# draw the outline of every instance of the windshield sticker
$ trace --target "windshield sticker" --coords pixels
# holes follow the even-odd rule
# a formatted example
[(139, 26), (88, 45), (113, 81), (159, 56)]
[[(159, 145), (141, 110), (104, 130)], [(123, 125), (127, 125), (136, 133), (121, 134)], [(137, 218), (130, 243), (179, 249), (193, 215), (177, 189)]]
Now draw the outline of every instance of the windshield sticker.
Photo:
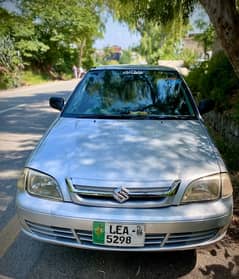
[(133, 70), (128, 70), (121, 73), (124, 75), (130, 75), (128, 74), (137, 75), (141, 75), (145, 73), (143, 71)]

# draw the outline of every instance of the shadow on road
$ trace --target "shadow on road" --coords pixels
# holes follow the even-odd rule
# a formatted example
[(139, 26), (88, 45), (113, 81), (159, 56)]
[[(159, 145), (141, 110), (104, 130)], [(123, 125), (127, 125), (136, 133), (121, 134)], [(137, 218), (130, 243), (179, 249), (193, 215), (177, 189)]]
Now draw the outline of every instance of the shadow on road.
[[(69, 249), (58, 250), (55, 254), (54, 252), (54, 257), (58, 257), (67, 259), (67, 270), (69, 270), (69, 264), (71, 269), (76, 274), (76, 278), (115, 278), (113, 279), (122, 278), (169, 278), (173, 279), (189, 273), (196, 266), (196, 252), (192, 251), (159, 253), (134, 253), (136, 252), (130, 253), (123, 252), (119, 253), (115, 252), (102, 252), (78, 250), (67, 250)], [(57, 275), (57, 278), (64, 278), (64, 265)], [(38, 269), (36, 273), (40, 273)]]
[[(239, 278), (239, 256), (234, 254), (232, 248), (225, 248), (224, 242), (220, 242), (207, 248), (187, 251), (169, 252), (127, 252), (108, 252), (71, 248), (49, 244), (33, 240), (21, 233), (16, 241), (0, 261), (0, 276), (8, 276), (5, 278), (24, 279), (40, 279), (44, 278), (51, 279), (69, 279), (67, 278), (82, 279), (129, 279), (133, 278), (140, 279), (174, 279), (179, 278), (184, 279), (197, 278), (230, 279)], [(10, 267), (14, 264), (14, 268)]]
[[(196, 264), (196, 251), (168, 252), (161, 253), (151, 252), (137, 253), (133, 252), (129, 253), (123, 252), (105, 252), (77, 249), (46, 244), (31, 240), (22, 235), (21, 240), (26, 240), (25, 246), (25, 250), (14, 247), (11, 249), (2, 262), (2, 266), (8, 262), (12, 262), (14, 256), (15, 260), (14, 274), (9, 269), (7, 272), (0, 274), (12, 278), (20, 278), (35, 279), (39, 278), (58, 279), (74, 278), (89, 279), (103, 279), (138, 278), (140, 279), (145, 278), (149, 279), (158, 278), (168, 278), (173, 279), (190, 273), (194, 268)], [(15, 251), (25, 251), (21, 256), (21, 263), (26, 262), (27, 267), (17, 262), (18, 256)], [(36, 249), (41, 257), (31, 259), (31, 255), (36, 255)], [(15, 254), (12, 254), (13, 249)], [(24, 269), (27, 274), (23, 272)]]
[(17, 179), (24, 165), (26, 160), (39, 141), (42, 136), (57, 116), (60, 113), (49, 107), (48, 100), (51, 95), (56, 96), (67, 97), (72, 91), (58, 91), (51, 93), (36, 92), (28, 95), (30, 96), (18, 96), (10, 95), (5, 97), (1, 96), (0, 101), (0, 109), (3, 110), (8, 107), (15, 107), (13, 109), (0, 113), (0, 175), (0, 216), (1, 220), (0, 225), (0, 230), (4, 227), (10, 216), (13, 216), (15, 209), (14, 203)]

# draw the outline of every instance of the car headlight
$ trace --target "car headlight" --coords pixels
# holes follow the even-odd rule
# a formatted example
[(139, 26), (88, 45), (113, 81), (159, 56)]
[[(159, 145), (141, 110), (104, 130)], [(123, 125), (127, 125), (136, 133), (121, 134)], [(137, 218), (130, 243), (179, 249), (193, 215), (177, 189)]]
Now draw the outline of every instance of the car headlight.
[(232, 187), (229, 176), (227, 173), (223, 173), (201, 178), (190, 183), (187, 188), (184, 194), (182, 199), (182, 203), (194, 202), (203, 201), (210, 201), (215, 200), (221, 197), (226, 197), (232, 195)]
[(62, 200), (62, 196), (57, 183), (55, 179), (50, 176), (34, 170), (28, 169), (24, 169), (24, 171), (18, 182), (18, 186), (19, 190), (23, 190), (25, 189), (32, 195), (50, 199)]
[(227, 173), (223, 173), (221, 174), (222, 192), (222, 197), (225, 198), (231, 196), (232, 196), (233, 192), (233, 189), (231, 181), (229, 175)]

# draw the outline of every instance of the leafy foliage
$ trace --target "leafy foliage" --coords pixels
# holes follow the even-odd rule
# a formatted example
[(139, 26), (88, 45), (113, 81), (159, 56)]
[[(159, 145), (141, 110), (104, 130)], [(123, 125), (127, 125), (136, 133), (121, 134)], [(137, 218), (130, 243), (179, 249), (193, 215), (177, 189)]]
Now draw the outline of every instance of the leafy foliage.
[(223, 138), (220, 134), (215, 131), (209, 126), (209, 132), (211, 136), (215, 142), (218, 149), (221, 154), (222, 155), (227, 167), (228, 168), (230, 172), (238, 172), (238, 170), (239, 164), (238, 166), (239, 151), (238, 144), (232, 143), (230, 143)]
[(230, 63), (229, 63), (228, 59), (223, 52), (219, 52), (215, 54), (209, 62), (204, 62), (190, 72), (189, 76), (187, 78), (190, 88), (195, 92), (199, 92), (199, 98), (210, 98), (216, 101), (216, 110), (223, 111), (230, 108), (230, 99), (234, 92), (234, 90), (239, 88), (239, 80), (235, 74)]
[(158, 64), (158, 60), (163, 59), (177, 59), (181, 58), (180, 56), (181, 48), (181, 44), (180, 46), (181, 39), (186, 33), (188, 29), (188, 25), (183, 24), (176, 30), (171, 27), (165, 26), (161, 24), (155, 24), (151, 22), (146, 22), (141, 29), (141, 40), (138, 49), (141, 55), (145, 56), (148, 63), (151, 64)]
[(199, 42), (202, 43), (204, 51), (204, 55), (206, 56), (208, 51), (209, 51), (215, 41), (216, 38), (215, 29), (212, 24), (209, 24), (202, 19), (198, 19), (196, 22), (196, 26), (202, 31), (200, 33), (196, 35), (195, 39)]
[[(25, 17), (30, 18), (35, 24), (36, 34), (37, 38), (40, 38), (42, 43), (48, 47), (44, 57), (40, 55), (35, 59), (37, 63), (44, 67), (50, 67), (57, 64), (58, 69), (62, 64), (62, 69), (64, 69), (64, 55), (69, 57), (71, 64), (79, 64), (78, 60), (82, 61), (79, 57), (81, 48), (87, 46), (91, 48), (94, 38), (100, 36), (101, 24), (99, 13), (91, 0), (84, 0), (80, 2), (77, 0), (49, 0), (46, 6), (45, 1), (41, 0), (32, 1), (28, 0), (22, 0), (21, 4)], [(90, 55), (90, 52), (85, 52), (85, 55)]]
[[(14, 71), (15, 63), (13, 57), (19, 57), (26, 69), (39, 69), (43, 72), (47, 72), (53, 78), (58, 78), (64, 73), (71, 72), (72, 64), (80, 65), (86, 68), (93, 66), (92, 53), (93, 55), (93, 43), (96, 38), (101, 36), (104, 26), (100, 17), (101, 9), (97, 1), (85, 0), (80, 1), (76, 0), (50, 0), (46, 2), (42, 0), (16, 0), (18, 3), (18, 13), (8, 11), (0, 6), (0, 38), (8, 38), (12, 46), (9, 50), (13, 48), (17, 55), (13, 55), (9, 63), (13, 63), (8, 68), (10, 78)], [(6, 68), (2, 61), (0, 61), (1, 72)], [(1, 54), (2, 60), (7, 51), (7, 46)]]
[(185, 49), (183, 49), (178, 56), (178, 59), (180, 59), (184, 61), (184, 67), (189, 68), (189, 69), (194, 66), (195, 66), (198, 56), (199, 55), (192, 50), (187, 48)]
[[(189, 29), (188, 18), (193, 9), (193, 4), (197, 1), (185, 0), (175, 0), (169, 1), (163, 0), (159, 1), (155, 0), (142, 1), (134, 0), (129, 1), (125, 0), (122, 1), (118, 0), (108, 1), (104, 1), (109, 8), (113, 11), (115, 16), (120, 20), (127, 22), (132, 28), (137, 30), (141, 35), (141, 40), (137, 51), (146, 58), (147, 63), (152, 64), (158, 64), (158, 60), (163, 59), (171, 60), (185, 58), (186, 56), (186, 52), (182, 52), (181, 47), (181, 39), (186, 34)], [(192, 52), (189, 60), (188, 58), (186, 64), (190, 64), (195, 56)]]
[(50, 48), (43, 43), (39, 41), (35, 33), (35, 27), (31, 20), (25, 17), (7, 12), (7, 11), (0, 7), (0, 23), (3, 28), (1, 28), (0, 34), (11, 39), (14, 44), (15, 49), (19, 51), (19, 55), (23, 58), (23, 63), (28, 64), (30, 59), (38, 53), (42, 55), (45, 52)]
[(20, 58), (16, 49), (13, 41), (10, 37), (6, 36), (2, 36), (0, 40), (0, 63), (3, 68), (4, 66), (6, 71), (9, 71), (13, 70), (13, 71), (21, 65), (21, 58)]
[(123, 49), (122, 54), (119, 61), (120, 64), (130, 64), (131, 62), (131, 58), (132, 54), (131, 50), (124, 50)]
[(144, 22), (145, 21), (150, 21), (155, 23), (159, 23), (172, 25), (173, 22), (180, 21), (182, 20), (187, 22), (188, 16), (193, 10), (193, 4), (197, 2), (196, 0), (170, 0), (172, 1), (164, 0), (145, 0), (141, 1), (137, 0), (105, 0), (106, 5), (113, 11), (117, 18), (123, 21), (128, 22), (131, 26), (135, 26), (139, 29)]
[(0, 36), (0, 88), (4, 88), (17, 86), (19, 83), (19, 75), (22, 64), (22, 61), (16, 48), (15, 48), (13, 40), (8, 36), (2, 36), (4, 35)]
[[(238, 1), (228, 0), (209, 1), (207, 0), (145, 0), (141, 1), (137, 0), (105, 0), (106, 5), (113, 11), (115, 12), (116, 17), (123, 21), (128, 22), (131, 26), (140, 30), (145, 23), (150, 22), (157, 24), (168, 25), (173, 27), (175, 22), (187, 22), (189, 16), (193, 10), (195, 4), (200, 2), (206, 11), (216, 31), (218, 37), (234, 69), (235, 72), (239, 78), (238, 46), (238, 28), (239, 16)], [(206, 38), (201, 38), (207, 45), (209, 43), (204, 40)], [(181, 23), (177, 26), (180, 30)]]

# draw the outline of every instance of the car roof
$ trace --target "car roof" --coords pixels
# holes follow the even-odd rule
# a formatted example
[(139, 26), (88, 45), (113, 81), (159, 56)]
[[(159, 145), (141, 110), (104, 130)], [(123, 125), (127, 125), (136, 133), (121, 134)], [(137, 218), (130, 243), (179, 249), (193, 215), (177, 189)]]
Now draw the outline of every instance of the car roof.
[(90, 70), (151, 70), (168, 71), (172, 71), (176, 72), (178, 71), (174, 68), (164, 66), (144, 65), (126, 65), (123, 64), (119, 65), (104, 65), (95, 67)]

